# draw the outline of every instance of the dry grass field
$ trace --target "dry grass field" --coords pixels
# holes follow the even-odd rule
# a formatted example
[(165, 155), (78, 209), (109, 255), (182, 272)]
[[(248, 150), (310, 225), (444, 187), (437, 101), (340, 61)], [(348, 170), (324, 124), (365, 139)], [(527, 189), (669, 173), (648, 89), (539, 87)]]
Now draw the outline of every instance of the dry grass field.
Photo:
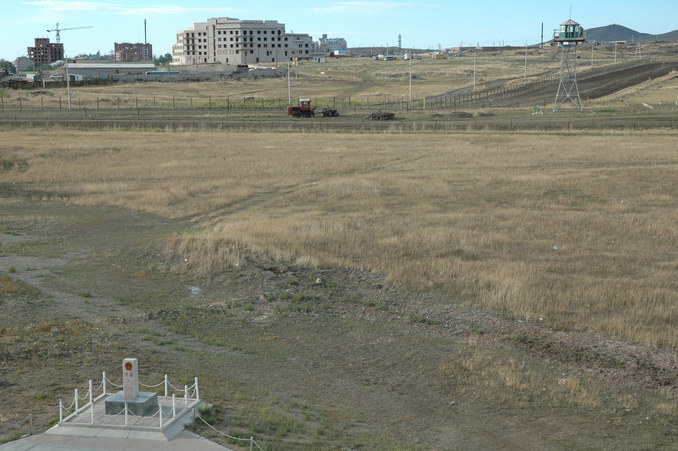
[[(139, 356), (145, 380), (154, 382), (167, 373), (189, 382), (198, 375), (204, 399), (214, 404), (215, 427), (240, 437), (254, 436), (264, 449), (674, 449), (678, 436), (678, 274), (677, 133), (673, 130), (558, 132), (369, 132), (226, 132), (222, 131), (42, 129), (16, 126), (0, 130), (0, 444), (25, 434), (27, 414), (33, 414), (35, 429), (43, 430), (55, 421), (55, 402), (103, 371), (116, 375), (122, 357)], [(292, 81), (293, 95), (317, 98), (407, 96), (408, 62), (376, 62), (365, 58), (302, 66)], [(81, 102), (141, 97), (167, 103), (173, 97), (225, 96), (287, 99), (286, 79), (164, 84), (140, 83), (74, 89)], [(472, 58), (414, 61), (415, 98), (470, 86)], [(673, 74), (592, 102), (594, 110), (634, 111), (645, 101), (669, 116), (677, 85)], [(525, 52), (479, 57), (480, 82), (493, 83), (504, 76), (520, 81)], [(556, 50), (528, 53), (531, 76), (558, 70)], [(3, 94), (3, 104), (39, 105), (39, 97), (15, 91)], [(200, 427), (199, 433), (237, 449), (239, 445)], [(612, 62), (610, 48), (596, 53), (596, 62)], [(667, 50), (661, 45), (652, 48), (660, 58)]]
[(196, 222), (201, 231), (176, 237), (169, 245), (173, 254), (188, 259), (190, 270), (204, 278), (245, 261), (248, 254), (318, 266), (337, 266), (367, 270), (386, 275), (394, 285), (407, 289), (440, 291), (446, 300), (437, 305), (421, 305), (422, 310), (444, 310), (447, 303), (461, 303), (525, 321), (539, 321), (550, 328), (591, 332), (634, 342), (674, 349), (678, 348), (676, 256), (676, 135), (669, 133), (572, 135), (568, 134), (338, 135), (179, 133), (104, 133), (4, 131), (4, 141), (3, 160), (24, 162), (28, 169), (5, 174), (5, 183), (18, 183), (80, 205), (118, 206)]
[[(677, 343), (676, 269), (675, 134), (670, 132), (569, 134), (494, 133), (408, 134), (303, 134), (88, 131), (6, 129), (2, 131), (3, 209), (0, 225), (6, 241), (1, 250), (3, 308), (14, 313), (0, 317), (0, 338), (5, 350), (4, 390), (33, 400), (0, 427), (4, 439), (16, 437), (22, 418), (31, 411), (40, 425), (54, 420), (40, 381), (53, 380), (50, 395), (65, 397), (84, 372), (115, 371), (116, 360), (134, 352), (152, 369), (146, 376), (159, 378), (163, 371), (201, 379), (206, 398), (216, 404), (217, 426), (238, 436), (254, 436), (269, 449), (330, 449), (338, 446), (389, 449), (454, 448), (563, 449), (614, 446), (670, 448), (676, 434), (675, 359)], [(58, 363), (66, 354), (81, 370)], [(36, 273), (44, 265), (54, 266), (47, 278)], [(12, 241), (25, 235), (38, 241)], [(206, 291), (197, 297), (192, 292), (196, 286)], [(22, 368), (33, 368), (29, 380)]]

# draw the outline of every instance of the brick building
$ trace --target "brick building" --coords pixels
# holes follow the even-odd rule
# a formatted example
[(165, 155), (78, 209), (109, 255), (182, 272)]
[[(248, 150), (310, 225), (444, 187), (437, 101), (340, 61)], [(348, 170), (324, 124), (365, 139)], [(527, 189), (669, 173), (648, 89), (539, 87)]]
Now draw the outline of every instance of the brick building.
[(64, 48), (62, 43), (51, 43), (49, 38), (35, 38), (35, 47), (27, 47), (27, 56), (33, 61), (36, 66), (52, 63), (64, 59)]
[(119, 62), (144, 61), (149, 61), (153, 59), (152, 44), (133, 43), (115, 43), (114, 46), (115, 60)]

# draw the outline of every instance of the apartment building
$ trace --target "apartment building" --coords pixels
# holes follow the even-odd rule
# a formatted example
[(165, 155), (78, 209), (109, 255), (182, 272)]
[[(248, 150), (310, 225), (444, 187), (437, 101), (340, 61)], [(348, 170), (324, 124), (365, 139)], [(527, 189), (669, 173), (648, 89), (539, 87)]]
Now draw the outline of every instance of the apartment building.
[(212, 18), (205, 22), (192, 24), (188, 29), (177, 32), (177, 40), (172, 49), (172, 65), (221, 64), (231, 64), (236, 65), (286, 62), (296, 58), (301, 59), (311, 58), (314, 51), (313, 39), (307, 34), (286, 33), (284, 24), (268, 20), (241, 20), (233, 18)]
[(151, 61), (153, 58), (152, 44), (144, 43), (114, 43), (115, 60), (119, 62), (146, 61)]
[(30, 58), (36, 66), (48, 64), (64, 59), (64, 48), (62, 43), (51, 43), (49, 38), (35, 38), (35, 47), (27, 47), (27, 52), (28, 58)]

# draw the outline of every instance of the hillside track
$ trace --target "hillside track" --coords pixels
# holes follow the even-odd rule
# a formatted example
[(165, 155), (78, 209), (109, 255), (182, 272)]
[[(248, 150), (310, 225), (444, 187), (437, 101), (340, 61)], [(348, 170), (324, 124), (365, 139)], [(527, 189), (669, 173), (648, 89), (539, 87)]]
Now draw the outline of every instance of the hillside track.
[[(587, 71), (578, 74), (577, 82), (581, 100), (590, 100), (604, 97), (650, 80), (665, 76), (678, 69), (678, 62), (654, 62), (611, 70), (603, 73), (598, 72), (587, 75)], [(500, 98), (493, 98), (493, 106), (507, 106), (543, 104), (548, 104), (544, 99), (554, 99), (559, 81), (536, 85), (530, 89)]]

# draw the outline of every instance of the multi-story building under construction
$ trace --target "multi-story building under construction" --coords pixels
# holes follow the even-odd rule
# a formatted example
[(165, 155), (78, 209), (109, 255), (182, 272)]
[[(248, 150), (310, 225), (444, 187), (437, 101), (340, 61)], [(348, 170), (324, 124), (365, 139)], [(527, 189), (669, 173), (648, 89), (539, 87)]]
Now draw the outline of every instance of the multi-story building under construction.
[(64, 48), (62, 43), (51, 43), (49, 38), (35, 38), (35, 47), (27, 47), (27, 56), (34, 62), (35, 66), (50, 64), (56, 61), (63, 60), (64, 58)]
[(216, 63), (236, 65), (285, 62), (295, 59), (311, 58), (314, 51), (314, 42), (309, 34), (285, 33), (285, 25), (276, 21), (242, 20), (231, 18), (211, 18), (206, 22), (193, 24), (186, 30), (177, 32), (177, 41), (172, 48), (172, 65), (212, 64)]

